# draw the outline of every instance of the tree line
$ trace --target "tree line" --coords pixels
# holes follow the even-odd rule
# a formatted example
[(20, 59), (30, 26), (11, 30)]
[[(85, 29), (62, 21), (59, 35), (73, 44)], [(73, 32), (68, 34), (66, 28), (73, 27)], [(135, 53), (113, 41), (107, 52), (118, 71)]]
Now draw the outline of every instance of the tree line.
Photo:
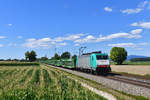
[(133, 58), (129, 61), (135, 62), (142, 61), (150, 61), (150, 57), (145, 57), (147, 58)]
[[(118, 64), (122, 64), (127, 58), (127, 50), (126, 52), (125, 48), (119, 47), (113, 47), (110, 52), (110, 57), (111, 61), (116, 62)], [(33, 51), (29, 51), (25, 52), (25, 59), (17, 60), (19, 59), (11, 59), (13, 60), (9, 59), (5, 60), (6, 61), (30, 61), (30, 62), (42, 60), (47, 60), (49, 59), (45, 56), (40, 58), (37, 58), (37, 56), (36, 52), (32, 50)], [(72, 58), (75, 62), (76, 60), (77, 55), (73, 55), (71, 58), (71, 53), (67, 51), (65, 52), (60, 55), (56, 53), (55, 53), (53, 57), (50, 58), (53, 60), (68, 59)], [(146, 57), (148, 58), (135, 58), (131, 59), (132, 62), (141, 61), (150, 61), (150, 57)], [(2, 59), (0, 59), (0, 61), (5, 61)]]
[[(51, 59), (54, 60), (66, 59), (70, 59), (71, 57), (71, 53), (67, 51), (65, 52), (60, 55), (59, 56), (56, 52), (54, 55)], [(77, 55), (73, 55), (72, 58), (72, 59), (76, 59)]]
[[(48, 60), (48, 59), (45, 55), (45, 57), (38, 58), (35, 56), (37, 56), (36, 52), (32, 50), (33, 51), (27, 51), (25, 54), (25, 60), (27, 61), (34, 62), (32, 61), (43, 60)], [(70, 59), (71, 57), (71, 53), (67, 51), (65, 52), (60, 55), (56, 53), (54, 55), (51, 59), (54, 60), (66, 59)], [(76, 57), (76, 55), (72, 56), (73, 59), (77, 58)]]

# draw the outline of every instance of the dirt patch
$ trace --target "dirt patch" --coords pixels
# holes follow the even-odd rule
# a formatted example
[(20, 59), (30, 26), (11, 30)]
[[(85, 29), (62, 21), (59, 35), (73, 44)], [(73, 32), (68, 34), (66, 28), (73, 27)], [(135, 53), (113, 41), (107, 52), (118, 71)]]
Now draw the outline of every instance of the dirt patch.
[(128, 73), (135, 74), (143, 75), (150, 74), (150, 65), (111, 65), (112, 71), (119, 72), (124, 72)]

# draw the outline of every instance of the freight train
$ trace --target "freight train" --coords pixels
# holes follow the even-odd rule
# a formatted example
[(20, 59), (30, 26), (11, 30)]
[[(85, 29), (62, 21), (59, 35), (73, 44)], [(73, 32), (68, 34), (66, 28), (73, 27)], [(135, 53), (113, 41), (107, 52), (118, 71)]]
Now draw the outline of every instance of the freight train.
[(91, 72), (92, 73), (101, 74), (111, 72), (110, 61), (108, 55), (109, 54), (103, 53), (102, 54), (99, 50), (99, 52), (95, 52), (83, 54), (81, 56), (77, 56), (77, 58), (75, 59), (68, 59), (54, 60), (50, 60), (48, 64), (54, 65), (55, 66), (64, 67), (66, 68), (78, 70)]

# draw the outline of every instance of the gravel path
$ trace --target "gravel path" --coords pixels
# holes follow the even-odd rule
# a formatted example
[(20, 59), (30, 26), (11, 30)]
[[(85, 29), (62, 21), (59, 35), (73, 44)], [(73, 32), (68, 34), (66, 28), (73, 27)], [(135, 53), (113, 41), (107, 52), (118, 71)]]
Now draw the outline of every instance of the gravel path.
[[(114, 96), (106, 92), (98, 90), (98, 89), (92, 87), (87, 84), (82, 82), (75, 79), (76, 83), (77, 82), (81, 83), (82, 86), (89, 89), (90, 90), (98, 95), (99, 95), (107, 99), (108, 100), (117, 100)], [(69, 78), (74, 80), (73, 78), (68, 76), (68, 78)]]
[(64, 70), (73, 74), (84, 77), (85, 78), (95, 81), (102, 84), (103, 85), (108, 86), (106, 87), (112, 88), (116, 90), (122, 91), (129, 94), (135, 95), (142, 96), (150, 98), (150, 89), (149, 89), (142, 87), (130, 84), (125, 83), (118, 81), (113, 80), (104, 78), (105, 77), (97, 76), (85, 73), (72, 70), (62, 68), (58, 67), (54, 67), (56, 68), (60, 68), (58, 69)]
[(111, 65), (111, 67), (112, 71), (119, 72), (125, 72), (133, 74), (137, 74), (142, 75), (150, 74), (150, 65)]
[(101, 96), (102, 96), (108, 100), (117, 100), (115, 97), (110, 94), (107, 93), (96, 89), (84, 83), (81, 83), (82, 86), (89, 89), (90, 90), (95, 93)]

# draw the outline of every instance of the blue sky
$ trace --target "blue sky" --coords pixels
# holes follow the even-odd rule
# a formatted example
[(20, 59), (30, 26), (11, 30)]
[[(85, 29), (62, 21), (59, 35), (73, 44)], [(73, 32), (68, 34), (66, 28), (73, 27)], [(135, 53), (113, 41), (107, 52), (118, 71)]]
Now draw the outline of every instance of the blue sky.
[(150, 20), (150, 0), (5, 0), (1, 0), (0, 5), (0, 53), (1, 51), (0, 58), (20, 58), (24, 58), (24, 53), (28, 50), (36, 50), (38, 57), (47, 55), (49, 57), (53, 56), (55, 48), (57, 48), (57, 53), (61, 54), (62, 52), (67, 51), (71, 52), (73, 55), (74, 53), (78, 54), (78, 48), (82, 46), (87, 46), (86, 52), (101, 50), (103, 52), (110, 53), (111, 48), (115, 46), (123, 47), (127, 50), (129, 55), (133, 54), (136, 55), (141, 55), (150, 56)]

